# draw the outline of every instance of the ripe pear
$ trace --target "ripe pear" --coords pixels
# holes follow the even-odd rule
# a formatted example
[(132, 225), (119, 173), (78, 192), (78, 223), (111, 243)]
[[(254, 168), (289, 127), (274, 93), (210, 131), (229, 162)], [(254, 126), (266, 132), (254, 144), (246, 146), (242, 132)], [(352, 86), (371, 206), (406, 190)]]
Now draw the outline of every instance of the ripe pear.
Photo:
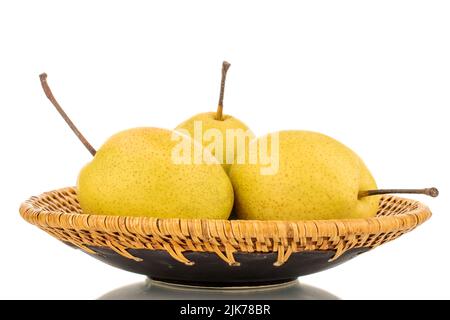
[[(228, 219), (233, 205), (233, 190), (229, 179), (216, 159), (206, 150), (189, 138), (169, 130), (154, 128), (136, 128), (120, 132), (110, 137), (95, 154), (93, 160), (82, 169), (78, 178), (78, 198), (83, 212), (102, 215), (144, 216), (162, 218), (183, 218)], [(173, 158), (177, 156), (175, 152), (180, 139), (185, 139), (193, 145), (194, 153), (199, 150), (207, 160), (200, 163), (179, 163)]]
[(208, 112), (195, 115), (177, 126), (176, 130), (191, 137), (200, 143), (212, 153), (219, 161), (223, 166), (224, 170), (228, 172), (231, 164), (239, 161), (244, 162), (245, 160), (247, 147), (250, 141), (254, 138), (254, 134), (249, 130), (248, 126), (241, 121), (229, 115), (223, 114), (223, 101), (226, 75), (227, 71), (230, 66), (228, 62), (224, 61), (222, 68), (222, 78), (219, 102), (217, 112)]
[[(359, 191), (376, 189), (376, 182), (362, 160), (351, 150), (341, 143), (323, 134), (306, 131), (282, 131), (271, 135), (272, 143), (268, 148), (272, 160), (277, 161), (275, 170), (264, 172), (265, 165), (260, 162), (232, 165), (229, 175), (235, 191), (235, 209), (239, 219), (272, 220), (293, 220), (367, 218), (376, 215), (380, 198), (376, 196), (359, 198)], [(265, 150), (260, 142), (268, 136), (252, 141), (249, 149), (260, 152)]]

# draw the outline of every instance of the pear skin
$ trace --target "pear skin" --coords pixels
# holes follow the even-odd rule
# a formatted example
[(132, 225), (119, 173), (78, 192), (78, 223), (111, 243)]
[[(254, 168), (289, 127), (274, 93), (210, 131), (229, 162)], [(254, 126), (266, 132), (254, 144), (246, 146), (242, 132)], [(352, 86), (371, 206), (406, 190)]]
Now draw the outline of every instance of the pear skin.
[(193, 149), (203, 151), (209, 161), (197, 164), (193, 163), (173, 163), (173, 152), (179, 142), (176, 138), (180, 138), (179, 134), (169, 130), (153, 128), (137, 128), (120, 132), (111, 137), (97, 152), (93, 160), (82, 169), (78, 178), (78, 196), (81, 207), (84, 213), (103, 215), (140, 216), (163, 218), (183, 218), (228, 219), (233, 206), (233, 193), (232, 186), (224, 170), (214, 157), (197, 143), (193, 143)]
[[(195, 139), (211, 152), (218, 160), (222, 165), (225, 171), (228, 172), (231, 164), (238, 162), (238, 156), (245, 157), (249, 142), (254, 139), (254, 135), (244, 123), (237, 119), (229, 115), (223, 115), (222, 120), (217, 120), (215, 112), (199, 113), (177, 126), (176, 130)], [(196, 131), (196, 127), (201, 129), (200, 135)], [(221, 141), (217, 141), (216, 137), (220, 137)], [(208, 140), (208, 133), (212, 134)], [(243, 148), (238, 146), (243, 144)]]
[[(282, 131), (278, 133), (279, 143), (279, 159), (277, 172), (273, 174), (262, 174), (264, 166), (259, 163), (249, 163), (232, 165), (229, 174), (235, 193), (235, 209), (239, 219), (270, 220), (308, 220), (362, 218), (374, 217), (378, 209), (379, 197), (370, 197), (358, 199), (358, 194), (360, 190), (376, 189), (376, 183), (363, 161), (351, 150), (341, 143), (323, 134), (306, 131)], [(252, 141), (252, 146), (258, 145), (261, 138)]]

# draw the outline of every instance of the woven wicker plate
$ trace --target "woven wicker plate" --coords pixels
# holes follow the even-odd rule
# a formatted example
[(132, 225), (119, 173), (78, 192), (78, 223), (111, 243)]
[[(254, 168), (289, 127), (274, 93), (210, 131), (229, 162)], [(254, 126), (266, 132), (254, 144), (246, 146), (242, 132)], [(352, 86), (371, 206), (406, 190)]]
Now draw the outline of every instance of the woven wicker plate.
[(75, 188), (64, 188), (30, 198), (21, 205), (20, 212), (24, 219), (67, 244), (78, 248), (98, 259), (121, 269), (146, 275), (152, 279), (192, 284), (230, 286), (274, 283), (287, 281), (336, 266), (360, 254), (392, 240), (413, 229), (431, 217), (431, 212), (426, 206), (416, 201), (392, 196), (382, 197), (377, 217), (366, 219), (300, 221), (266, 221), (166, 219), (135, 217), (102, 216), (83, 214), (79, 206)]

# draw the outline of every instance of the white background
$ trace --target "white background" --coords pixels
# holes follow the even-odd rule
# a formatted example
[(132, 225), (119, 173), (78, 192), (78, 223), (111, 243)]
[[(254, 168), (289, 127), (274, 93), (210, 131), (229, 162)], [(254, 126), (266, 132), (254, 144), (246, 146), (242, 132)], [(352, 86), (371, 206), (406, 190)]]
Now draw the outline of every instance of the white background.
[(450, 38), (450, 5), (448, 1), (208, 1), (85, 1), (10, 1), (0, 3), (0, 174), (0, 298), (95, 298), (118, 287), (142, 280), (140, 276), (109, 267), (76, 250), (72, 250), (20, 218), (18, 211), (21, 201), (44, 191), (75, 184), (78, 171), (91, 158), (41, 92), (38, 74), (45, 71), (55, 94), (68, 113), (97, 149), (108, 136), (122, 129), (139, 126), (174, 127), (192, 114), (215, 109), (218, 97), (221, 63), (224, 58), (231, 62), (225, 100), (225, 111), (245, 121), (257, 135), (281, 129), (307, 129), (323, 132), (345, 143), (359, 153), (371, 169), (380, 187), (439, 187), (442, 195), (436, 199), (413, 197), (428, 203), (434, 214), (432, 219), (411, 233), (341, 266), (325, 272), (305, 277), (301, 281), (328, 291), (344, 299), (450, 298), (448, 240), (450, 227), (449, 176)]

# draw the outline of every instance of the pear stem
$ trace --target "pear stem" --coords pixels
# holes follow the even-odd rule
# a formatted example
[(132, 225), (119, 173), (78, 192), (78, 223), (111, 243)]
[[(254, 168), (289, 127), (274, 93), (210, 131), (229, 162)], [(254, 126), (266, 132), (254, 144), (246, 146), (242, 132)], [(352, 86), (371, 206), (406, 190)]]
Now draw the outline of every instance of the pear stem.
[(416, 189), (386, 189), (372, 190), (360, 191), (358, 195), (358, 198), (360, 198), (372, 196), (376, 195), (393, 194), (420, 194), (427, 195), (431, 197), (436, 197), (440, 194), (439, 193), (438, 189), (433, 187), (434, 188)]
[(94, 157), (96, 153), (96, 151), (92, 146), (77, 128), (62, 108), (54, 97), (50, 88), (47, 82), (47, 73), (43, 73), (39, 75), (42, 87), (47, 97), (51, 102), (65, 121), (69, 126), (78, 138), (84, 145)]
[(222, 74), (221, 83), (220, 94), (217, 111), (215, 119), (221, 121), (223, 120), (223, 102), (224, 96), (225, 84), (227, 72), (231, 64), (226, 61), (223, 61), (222, 68)]

